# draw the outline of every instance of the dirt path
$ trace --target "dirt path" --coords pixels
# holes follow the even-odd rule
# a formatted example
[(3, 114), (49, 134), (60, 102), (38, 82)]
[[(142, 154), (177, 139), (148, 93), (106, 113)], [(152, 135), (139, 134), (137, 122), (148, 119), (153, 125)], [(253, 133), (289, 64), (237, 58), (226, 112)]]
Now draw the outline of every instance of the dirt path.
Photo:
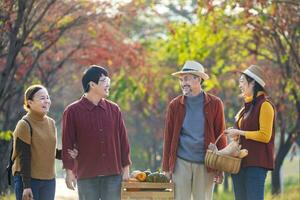
[(75, 191), (71, 190), (66, 187), (65, 180), (62, 178), (57, 178), (56, 181), (56, 191), (55, 200), (78, 200), (77, 190)]

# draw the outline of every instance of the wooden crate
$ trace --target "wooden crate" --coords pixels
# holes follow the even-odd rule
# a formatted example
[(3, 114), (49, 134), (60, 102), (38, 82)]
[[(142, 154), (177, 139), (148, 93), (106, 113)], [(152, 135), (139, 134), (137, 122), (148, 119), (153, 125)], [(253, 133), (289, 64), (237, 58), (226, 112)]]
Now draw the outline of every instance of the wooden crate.
[(158, 183), (138, 182), (122, 182), (121, 197), (122, 200), (174, 200), (174, 183)]

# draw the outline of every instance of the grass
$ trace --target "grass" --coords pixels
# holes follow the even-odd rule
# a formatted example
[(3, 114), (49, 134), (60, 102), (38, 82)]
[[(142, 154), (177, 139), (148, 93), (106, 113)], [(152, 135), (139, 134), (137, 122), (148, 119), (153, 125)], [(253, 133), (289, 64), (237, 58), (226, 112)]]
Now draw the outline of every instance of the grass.
[(265, 199), (268, 200), (299, 200), (300, 198), (300, 186), (299, 184), (297, 185), (292, 185), (286, 188), (286, 190), (283, 194), (273, 197), (275, 196), (273, 196), (269, 193), (266, 194)]
[[(286, 179), (284, 183), (284, 189), (283, 193), (279, 196), (274, 197), (271, 193), (271, 182), (267, 180), (266, 182), (265, 189), (265, 200), (299, 200), (300, 198), (300, 187), (299, 178), (297, 177), (290, 177)], [(224, 191), (222, 185), (219, 188), (218, 186), (218, 190), (214, 195), (214, 200), (230, 200), (234, 199), (234, 196), (232, 188), (229, 188), (229, 191), (227, 192)], [(231, 184), (232, 183), (228, 184), (231, 185)]]
[[(284, 180), (284, 185), (283, 192), (281, 195), (277, 196), (272, 196), (271, 191), (271, 173), (269, 172), (266, 179), (265, 190), (265, 200), (299, 200), (300, 198), (300, 158), (299, 156), (295, 158), (294, 157), (293, 161), (289, 161), (288, 159), (285, 160), (282, 169), (282, 180)], [(218, 189), (218, 190), (214, 195), (214, 200), (230, 200), (234, 199), (233, 191), (231, 187), (229, 188), (229, 192), (225, 192), (223, 189), (222, 184)], [(231, 186), (231, 182), (228, 184)]]
[(0, 199), (3, 200), (15, 200), (15, 196), (13, 195), (9, 195), (11, 196), (0, 196)]

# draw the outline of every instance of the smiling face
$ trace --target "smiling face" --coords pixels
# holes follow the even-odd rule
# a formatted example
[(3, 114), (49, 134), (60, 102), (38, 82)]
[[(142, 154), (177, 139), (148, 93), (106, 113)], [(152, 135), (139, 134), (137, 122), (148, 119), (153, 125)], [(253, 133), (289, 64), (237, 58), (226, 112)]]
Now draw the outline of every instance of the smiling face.
[(239, 87), (241, 91), (242, 95), (242, 96), (246, 97), (253, 96), (253, 93), (254, 81), (248, 82), (245, 75), (243, 73), (240, 77), (239, 82)]
[(104, 98), (108, 96), (109, 95), (110, 83), (110, 79), (109, 77), (102, 74), (102, 75), (99, 79), (98, 83), (97, 84), (93, 82), (90, 82), (90, 85), (91, 93), (93, 93), (102, 98)]
[(198, 95), (201, 91), (201, 86), (200, 81), (201, 83), (201, 78), (192, 74), (184, 74), (179, 77), (180, 84), (183, 94), (183, 95), (188, 96), (194, 96)]
[(51, 103), (51, 101), (47, 91), (44, 87), (36, 92), (31, 100), (28, 100), (29, 110), (31, 110), (41, 114), (47, 114), (49, 110)]
[(99, 79), (98, 85), (99, 85), (101, 91), (104, 95), (106, 98), (109, 94), (110, 85), (111, 79), (109, 77), (102, 75)]

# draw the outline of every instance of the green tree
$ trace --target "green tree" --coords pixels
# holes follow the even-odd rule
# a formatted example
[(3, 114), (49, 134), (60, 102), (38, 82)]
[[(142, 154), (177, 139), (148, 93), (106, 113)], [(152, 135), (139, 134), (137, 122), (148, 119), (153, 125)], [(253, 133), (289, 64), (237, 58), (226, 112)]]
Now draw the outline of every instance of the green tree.
[[(172, 7), (185, 14), (179, 16), (186, 16), (186, 19), (195, 19), (195, 9), (183, 9), (189, 7), (180, 3), (159, 3), (151, 1), (150, 5), (146, 3), (160, 18), (165, 28), (158, 29), (159, 35), (157, 32), (142, 40), (150, 55), (151, 63), (155, 59), (157, 64), (175, 70), (175, 66), (181, 66), (187, 58), (201, 61), (211, 75), (211, 79), (205, 83), (205, 89), (217, 94), (223, 99), (225, 104), (226, 120), (229, 126), (233, 124), (233, 119), (241, 104), (236, 97), (239, 93), (236, 81), (237, 75), (231, 72), (241, 71), (251, 64), (267, 65), (266, 75), (272, 77), (269, 86), (269, 91), (276, 105), (278, 116), (277, 131), (277, 138), (279, 138), (279, 146), (276, 155), (275, 169), (272, 175), (272, 189), (273, 193), (281, 192), (280, 170), (284, 159), (291, 147), (299, 138), (299, 109), (299, 35), (299, 2), (293, 1), (223, 1), (217, 2), (210, 0), (198, 1), (197, 16), (196, 20), (183, 20), (179, 18), (172, 18), (167, 14), (155, 9), (159, 6)], [(147, 26), (146, 22), (143, 26)]]
[[(252, 32), (251, 40), (244, 44), (245, 48), (252, 57), (254, 62), (269, 66), (269, 70), (266, 70), (266, 74), (271, 77), (269, 83), (270, 93), (275, 103), (277, 111), (277, 124), (279, 147), (276, 153), (275, 168), (272, 174), (272, 193), (277, 194), (282, 192), (281, 178), (280, 173), (283, 162), (285, 158), (292, 146), (297, 140), (300, 141), (300, 103), (299, 99), (300, 91), (299, 77), (300, 73), (300, 63), (299, 50), (300, 30), (299, 26), (300, 16), (300, 3), (295, 1), (269, 1), (263, 0), (258, 2), (250, 1), (243, 1), (239, 2), (233, 1), (227, 1), (218, 6), (232, 11), (239, 10), (236, 15), (243, 21), (243, 27), (248, 27), (248, 30)], [(213, 1), (207, 1), (208, 3)]]

